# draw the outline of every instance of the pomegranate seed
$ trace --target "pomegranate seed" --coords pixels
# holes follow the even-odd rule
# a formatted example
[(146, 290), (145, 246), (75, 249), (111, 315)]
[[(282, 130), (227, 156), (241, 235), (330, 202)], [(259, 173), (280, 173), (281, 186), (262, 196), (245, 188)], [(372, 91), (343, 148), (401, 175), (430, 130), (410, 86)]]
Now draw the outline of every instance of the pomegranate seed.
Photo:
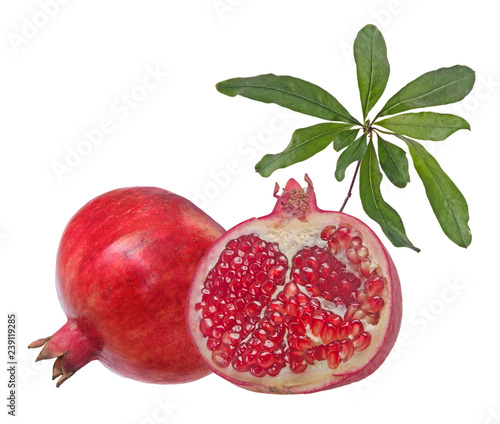
[(360, 264), (361, 260), (358, 255), (356, 250), (353, 248), (349, 248), (348, 250), (347, 248), (346, 255), (347, 259), (353, 264), (355, 265)]
[(365, 290), (360, 290), (356, 292), (356, 302), (361, 304), (367, 299), (368, 295)]
[(308, 292), (309, 293), (313, 296), (319, 296), (321, 292), (318, 286), (316, 285), (311, 284), (307, 284), (305, 287)]
[(274, 265), (269, 269), (267, 274), (268, 278), (272, 280), (279, 281), (284, 279), (286, 275), (286, 268), (282, 265)]
[(327, 243), (328, 247), (328, 249), (332, 255), (337, 255), (340, 249), (340, 246), (338, 241), (334, 238), (330, 238)]
[(260, 294), (261, 290), (261, 283), (259, 282), (254, 282), (249, 288), (248, 290), (250, 294), (254, 295), (252, 296), (257, 296)]
[(220, 257), (220, 259), (224, 262), (228, 263), (231, 262), (236, 255), (236, 254), (232, 249), (226, 248), (222, 253)]
[(262, 262), (261, 266), (264, 271), (267, 272), (269, 271), (271, 267), (275, 265), (275, 260), (272, 258), (267, 258)]
[(308, 283), (313, 284), (317, 283), (318, 277), (318, 276), (313, 269), (308, 267), (304, 267), (302, 270), (300, 275), (304, 284)]
[(304, 266), (304, 258), (298, 252), (292, 259), (292, 264), (294, 267), (301, 268)]
[(358, 334), (354, 337), (352, 341), (354, 348), (355, 351), (358, 352), (363, 350), (367, 348), (370, 343), (371, 339), (371, 337), (370, 333), (364, 332)]
[(277, 265), (281, 265), (287, 267), (288, 267), (288, 259), (285, 255), (281, 254), (279, 255), (278, 255), (276, 259), (276, 263)]
[(371, 296), (379, 295), (382, 291), (384, 287), (384, 282), (383, 278), (379, 276), (375, 276), (375, 277), (370, 279), (368, 282), (367, 290), (368, 296), (373, 297)]
[(274, 362), (274, 356), (271, 352), (267, 351), (261, 351), (257, 356), (257, 364), (261, 367), (265, 369), (265, 368), (269, 368)]
[(303, 324), (298, 322), (294, 322), (290, 324), (289, 329), (289, 333), (293, 335), (306, 335), (306, 329), (303, 325)]
[(333, 324), (329, 322), (327, 322), (322, 329), (320, 337), (324, 344), (327, 344), (337, 339), (338, 337), (338, 327)]
[(314, 362), (317, 356), (317, 349), (314, 347), (310, 347), (312, 348), (307, 349), (304, 355), (305, 362), (308, 364), (313, 365), (314, 365)]
[[(230, 262), (230, 266), (231, 270), (235, 270), (239, 268), (243, 263), (243, 258), (237, 256)], [(227, 274), (226, 275), (227, 277)]]
[(340, 293), (344, 296), (350, 294), (352, 291), (353, 293), (354, 288), (353, 284), (349, 281), (345, 279), (344, 279), (340, 281), (339, 285), (339, 289)]
[(233, 346), (237, 346), (239, 343), (241, 339), (241, 334), (230, 331), (227, 331), (222, 335), (221, 339), (222, 343)]
[(251, 337), (248, 342), (249, 347), (253, 348), (257, 347), (261, 345), (261, 340), (256, 337)]
[(207, 348), (212, 351), (214, 351), (218, 349), (218, 348), (221, 344), (220, 340), (218, 338), (210, 337), (207, 340)]
[(373, 325), (377, 325), (380, 319), (380, 313), (377, 313), (373, 314), (366, 314), (366, 320), (369, 324)]
[(216, 350), (212, 352), (212, 361), (218, 366), (222, 368), (224, 368), (228, 366), (230, 362), (229, 355), (228, 353), (221, 350)]
[(313, 335), (317, 337), (320, 336), (322, 330), (325, 324), (324, 317), (315, 314), (312, 318), (312, 322), (311, 329)]
[(335, 238), (338, 240), (340, 248), (345, 249), (349, 246), (350, 238), (349, 234), (351, 230), (348, 227), (344, 226), (340, 226), (335, 233)]
[(322, 296), (325, 300), (332, 301), (333, 301), (334, 297), (333, 293), (332, 293), (329, 291), (325, 290), (321, 292), (321, 298)]
[(285, 284), (283, 291), (284, 294), (287, 299), (296, 295), (300, 291), (298, 285), (292, 282), (288, 282), (290, 283)]
[(362, 308), (365, 312), (370, 313), (375, 313), (381, 310), (384, 304), (384, 303), (383, 299), (379, 296), (374, 296), (369, 298), (362, 304)]
[(359, 257), (363, 259), (368, 257), (369, 253), (368, 249), (364, 246), (361, 246), (358, 250), (357, 252)]
[(267, 374), (272, 377), (277, 376), (280, 372), (283, 367), (283, 365), (279, 364), (273, 364), (272, 366), (267, 369)]
[(352, 320), (350, 324), (351, 328), (350, 335), (354, 337), (360, 333), (364, 331), (364, 329), (363, 325), (360, 320)]
[(341, 355), (339, 351), (332, 350), (328, 350), (326, 359), (327, 361), (328, 367), (332, 370), (333, 370), (337, 369), (342, 360)]
[(248, 252), (250, 251), (251, 247), (250, 243), (245, 241), (242, 241), (238, 243), (236, 250), (238, 255), (242, 257)]
[(292, 299), (287, 305), (285, 308), (286, 314), (287, 314), (292, 317), (296, 317), (297, 315), (298, 302), (296, 299)]
[(343, 320), (339, 315), (332, 313), (327, 317), (327, 322), (331, 323), (337, 326), (341, 324), (343, 321)]
[(250, 369), (248, 365), (244, 362), (243, 357), (240, 355), (239, 355), (235, 357), (232, 362), (232, 367), (237, 371), (241, 372), (245, 372), (249, 370)]
[(262, 284), (261, 289), (262, 293), (268, 296), (270, 296), (275, 293), (276, 288), (276, 284), (271, 280), (267, 280)]
[(320, 236), (322, 240), (328, 240), (335, 234), (336, 228), (336, 227), (332, 225), (327, 225), (322, 231)]
[(273, 331), (269, 333), (268, 334), (268, 339), (276, 344), (280, 343), (283, 339), (283, 335), (278, 331)]
[(267, 244), (265, 241), (261, 240), (256, 240), (251, 246), (251, 252), (254, 254), (256, 254), (266, 250), (267, 246)]
[(328, 349), (326, 345), (320, 345), (315, 348), (316, 350), (316, 359), (320, 361), (326, 360), (327, 359), (327, 355)]
[(269, 305), (268, 308), (271, 311), (279, 312), (280, 314), (284, 314), (285, 312), (285, 308), (284, 303), (279, 300), (274, 299)]
[(351, 339), (346, 338), (340, 341), (341, 349), (341, 355), (343, 362), (345, 362), (349, 361), (352, 357), (354, 353), (354, 347), (352, 342)]
[(269, 318), (271, 324), (276, 325), (274, 326), (280, 325), (283, 323), (283, 319), (282, 315), (278, 312), (274, 311), (275, 312), (272, 312), (270, 317)]
[(351, 248), (355, 250), (358, 250), (362, 245), (362, 241), (360, 237), (358, 236), (356, 236), (352, 238), (350, 244), (349, 243), (349, 248)]
[(222, 325), (218, 325), (216, 326), (215, 326), (212, 332), (212, 337), (216, 338), (220, 338), (222, 335), (227, 330)]
[(331, 275), (332, 270), (332, 266), (328, 263), (324, 262), (319, 266), (318, 271), (319, 276), (323, 278), (326, 278)]
[(365, 317), (366, 316), (366, 312), (363, 310), (358, 308), (352, 317), (352, 319), (359, 320)]
[(248, 303), (244, 306), (244, 311), (247, 316), (251, 317), (255, 316), (259, 314), (262, 306), (259, 301), (252, 301)]
[(259, 352), (254, 348), (252, 348), (248, 350), (242, 355), (242, 358), (245, 364), (248, 366), (252, 365), (256, 363), (256, 359)]
[(346, 338), (350, 333), (350, 323), (349, 321), (345, 321), (337, 328), (339, 329), (339, 333), (338, 337), (341, 339)]
[(242, 261), (243, 265), (245, 265), (247, 266), (255, 262), (255, 256), (253, 253), (249, 252), (250, 253), (245, 254), (242, 259), (243, 259)]
[(272, 341), (268, 339), (266, 340), (265, 340), (260, 344), (261, 348), (269, 350), (273, 350), (276, 346), (276, 344)]
[(225, 314), (223, 319), (222, 320), (222, 324), (226, 329), (231, 328), (236, 325), (236, 320), (235, 316), (231, 315), (227, 315)]
[(370, 267), (371, 269), (371, 260), (368, 258), (366, 258), (362, 260), (360, 264), (360, 270), (363, 276), (368, 277), (370, 276), (371, 272)]
[(264, 271), (261, 270), (255, 274), (255, 281), (262, 283), (267, 280), (268, 276), (268, 274)]
[(314, 344), (309, 338), (305, 337), (299, 337), (297, 341), (297, 348), (300, 350), (304, 351), (314, 346)]
[(295, 361), (290, 363), (290, 369), (292, 372), (297, 374), (305, 371), (307, 367), (307, 364), (302, 362), (295, 362)]
[(261, 328), (254, 333), (255, 337), (262, 341), (266, 340), (268, 338), (267, 336), (267, 332), (265, 329)]
[(313, 270), (318, 270), (319, 266), (320, 266), (320, 262), (317, 258), (313, 256), (310, 256), (306, 258), (305, 263), (306, 267), (310, 268)]
[(255, 364), (250, 367), (250, 373), (256, 377), (262, 377), (266, 375), (267, 373), (266, 369), (263, 368), (257, 364)]

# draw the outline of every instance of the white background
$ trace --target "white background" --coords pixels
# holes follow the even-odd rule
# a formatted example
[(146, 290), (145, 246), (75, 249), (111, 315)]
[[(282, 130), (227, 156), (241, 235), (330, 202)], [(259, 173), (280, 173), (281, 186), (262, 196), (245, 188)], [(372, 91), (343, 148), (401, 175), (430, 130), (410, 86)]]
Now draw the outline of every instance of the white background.
[[(500, 77), (498, 53), (498, 12), (491, 1), (363, 0), (352, 2), (314, 1), (172, 0), (3, 1), (0, 7), (0, 150), (0, 256), (1, 304), (0, 367), (6, 367), (6, 313), (17, 313), (19, 356), (17, 422), (130, 423), (190, 422), (253, 423), (257, 421), (395, 423), (500, 423), (498, 308), (500, 293), (497, 252), (498, 116)], [(114, 188), (137, 185), (159, 186), (194, 200), (226, 229), (251, 216), (266, 215), (273, 207), (272, 193), (276, 180), (282, 187), (290, 176), (302, 181), (306, 171), (312, 177), (322, 209), (339, 209), (354, 170), (350, 167), (342, 184), (333, 179), (337, 154), (330, 147), (309, 161), (278, 171), (266, 180), (252, 170), (261, 155), (283, 150), (295, 128), (316, 124), (320, 120), (241, 98), (229, 98), (216, 92), (215, 83), (228, 78), (266, 73), (287, 74), (309, 80), (328, 90), (356, 116), (361, 116), (351, 46), (358, 30), (370, 22), (377, 25), (385, 37), (392, 73), (382, 103), (409, 81), (428, 71), (457, 64), (468, 65), (477, 72), (476, 86), (465, 102), (437, 109), (458, 114), (470, 122), (473, 131), (462, 131), (439, 143), (424, 143), (463, 192), (469, 203), (473, 243), (466, 251), (452, 244), (439, 229), (414, 170), (411, 184), (403, 191), (383, 182), (384, 197), (402, 215), (410, 240), (423, 250), (419, 254), (387, 244), (401, 276), (404, 299), (404, 319), (399, 341), (383, 368), (363, 382), (318, 394), (290, 396), (264, 395), (247, 392), (213, 375), (188, 385), (164, 386), (144, 384), (115, 375), (94, 360), (57, 390), (51, 378), (52, 360), (34, 364), (37, 352), (25, 348), (33, 340), (53, 334), (65, 321), (54, 287), (55, 255), (62, 230), (74, 212), (91, 198)], [(83, 146), (86, 133), (99, 139), (99, 125), (108, 131), (80, 161), (69, 153)], [(357, 188), (345, 211), (369, 222), (361, 207)], [(1, 405), (6, 404), (8, 373), (0, 373)], [(154, 71), (156, 84), (146, 76)], [(381, 235), (379, 226), (369, 223)]]

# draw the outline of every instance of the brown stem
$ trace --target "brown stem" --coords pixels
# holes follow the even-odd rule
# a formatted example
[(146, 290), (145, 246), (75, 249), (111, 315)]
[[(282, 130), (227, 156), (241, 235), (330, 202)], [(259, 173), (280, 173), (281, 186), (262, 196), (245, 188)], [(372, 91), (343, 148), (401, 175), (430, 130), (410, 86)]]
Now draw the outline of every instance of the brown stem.
[(352, 195), (352, 190), (361, 164), (361, 160), (360, 159), (357, 163), (353, 178), (350, 185), (348, 193), (339, 211), (339, 212), (343, 212), (344, 209), (349, 199)]

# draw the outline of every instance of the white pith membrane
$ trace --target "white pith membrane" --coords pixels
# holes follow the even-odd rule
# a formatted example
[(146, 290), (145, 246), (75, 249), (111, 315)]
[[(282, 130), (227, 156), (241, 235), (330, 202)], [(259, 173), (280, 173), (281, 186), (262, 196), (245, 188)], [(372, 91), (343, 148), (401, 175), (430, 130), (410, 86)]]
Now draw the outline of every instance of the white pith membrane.
[[(391, 265), (382, 244), (370, 229), (360, 221), (346, 214), (314, 210), (304, 219), (276, 214), (244, 222), (226, 233), (207, 253), (207, 260), (201, 262), (194, 279), (197, 284), (190, 295), (188, 327), (201, 355), (214, 372), (235, 383), (257, 391), (294, 392), (316, 391), (339, 383), (368, 364), (383, 346), (390, 325), (392, 302)], [(303, 249), (313, 252), (315, 248), (321, 248), (323, 261), (335, 268), (336, 259), (345, 265), (345, 271), (335, 281), (352, 281), (351, 288), (343, 282), (348, 291), (326, 294), (324, 288), (333, 289), (326, 281), (319, 285), (317, 278), (319, 271), (316, 264), (314, 285), (302, 278), (310, 271), (302, 270), (292, 277), (292, 269), (298, 266), (291, 261)], [(265, 241), (269, 260), (264, 256), (251, 272), (251, 263), (259, 262), (247, 254), (253, 250), (258, 255), (260, 240)], [(247, 250), (238, 248), (237, 242), (245, 241), (252, 237), (255, 245)], [(278, 267), (286, 263), (287, 269), (283, 279), (278, 277), (282, 270)], [(375, 279), (377, 288), (371, 283), (371, 296), (367, 295), (369, 282)], [(323, 279), (328, 281), (326, 269), (323, 264)], [(229, 259), (228, 266), (220, 264), (225, 261), (220, 258)], [(266, 278), (256, 275), (261, 271), (267, 274)], [(274, 291), (268, 280), (276, 282)], [(261, 291), (266, 285), (268, 292)], [(293, 324), (297, 320), (301, 325)]]

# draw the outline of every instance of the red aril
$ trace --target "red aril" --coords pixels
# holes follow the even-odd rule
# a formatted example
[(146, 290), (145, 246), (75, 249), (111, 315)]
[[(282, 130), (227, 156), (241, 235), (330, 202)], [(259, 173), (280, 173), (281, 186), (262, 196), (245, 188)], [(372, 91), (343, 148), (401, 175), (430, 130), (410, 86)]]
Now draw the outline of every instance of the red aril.
[(66, 227), (61, 239), (57, 256), (56, 286), (60, 302), (68, 318), (67, 323), (52, 336), (33, 342), (29, 347), (43, 347), (37, 359), (57, 358), (53, 370), (53, 378), (59, 377), (58, 386), (90, 361), (97, 359), (110, 369), (123, 376), (149, 383), (182, 383), (195, 380), (210, 373), (193, 346), (186, 331), (184, 309), (189, 285), (198, 261), (208, 248), (225, 231), (217, 223), (187, 199), (162, 189), (151, 187), (134, 187), (114, 190), (97, 197), (88, 203), (75, 214)]
[(313, 187), (307, 176), (308, 188), (304, 189), (292, 178), (280, 196), (276, 190), (277, 204), (270, 215), (245, 221), (228, 231), (211, 247), (200, 261), (191, 284), (186, 309), (188, 331), (203, 360), (217, 374), (237, 385), (253, 391), (276, 393), (306, 393), (337, 387), (357, 381), (373, 373), (386, 358), (395, 342), (400, 328), (402, 312), (400, 283), (395, 266), (383, 244), (371, 229), (359, 220), (346, 214), (321, 210), (317, 206)]

